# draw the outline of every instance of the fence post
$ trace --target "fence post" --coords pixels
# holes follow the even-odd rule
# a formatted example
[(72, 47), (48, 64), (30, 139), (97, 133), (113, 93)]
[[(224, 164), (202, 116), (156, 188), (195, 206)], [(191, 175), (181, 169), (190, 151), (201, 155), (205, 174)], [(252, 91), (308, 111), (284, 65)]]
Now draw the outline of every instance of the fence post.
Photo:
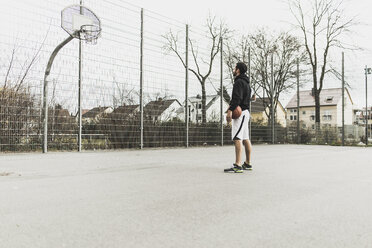
[(190, 147), (189, 146), (189, 117), (188, 98), (188, 94), (189, 74), (189, 25), (186, 25), (186, 40), (185, 45), (186, 43), (185, 60), (185, 65), (186, 63), (185, 70), (185, 114), (186, 132), (186, 148)]
[[(82, 40), (79, 40), (79, 70), (78, 89), (78, 152), (81, 152), (82, 136), (82, 109), (81, 105), (82, 99), (81, 100), (82, 94)], [(80, 14), (82, 14), (82, 0), (80, 0)]]
[(344, 72), (344, 52), (342, 52), (342, 146), (346, 145), (345, 144), (345, 120), (344, 116), (345, 112), (345, 94), (344, 96), (345, 91), (345, 87)]
[(272, 144), (275, 144), (275, 137), (274, 139), (275, 131), (275, 116), (274, 99), (274, 68), (273, 55), (272, 53), (271, 60), (271, 113), (272, 113), (271, 117), (272, 133)]
[(220, 116), (221, 134), (221, 146), (223, 146), (224, 142), (224, 136), (223, 117), (223, 100), (224, 95), (223, 86), (223, 39), (224, 38), (220, 37), (220, 41), (221, 45), (220, 50), (221, 55), (220, 64)]
[(143, 136), (144, 126), (143, 119), (144, 115), (143, 110), (144, 110), (143, 105), (143, 61), (143, 54), (144, 40), (143, 36), (144, 30), (144, 10), (142, 7), (141, 12), (141, 34), (140, 53), (140, 149), (143, 149)]
[(297, 144), (300, 144), (301, 142), (301, 138), (300, 121), (300, 112), (299, 114), (300, 108), (300, 89), (299, 70), (299, 59), (297, 59)]
[(368, 79), (369, 69), (367, 65), (366, 64), (365, 71), (365, 89), (366, 99), (365, 97), (366, 103), (366, 107), (365, 124), (365, 144), (367, 148), (368, 146), (368, 86), (367, 88), (368, 83)]
[[(251, 78), (251, 49), (249, 46), (248, 55), (248, 77), (250, 84), (251, 85), (252, 85)], [(251, 125), (252, 113), (252, 109), (251, 100), (249, 103), (250, 118), (249, 119), (249, 138), (252, 142), (251, 131)], [(252, 97), (252, 94), (251, 95)]]
[(44, 118), (43, 123), (44, 127), (43, 134), (43, 153), (47, 153), (48, 149), (48, 136), (47, 138), (48, 132), (48, 101), (48, 78), (46, 75), (44, 79), (43, 94), (43, 104)]

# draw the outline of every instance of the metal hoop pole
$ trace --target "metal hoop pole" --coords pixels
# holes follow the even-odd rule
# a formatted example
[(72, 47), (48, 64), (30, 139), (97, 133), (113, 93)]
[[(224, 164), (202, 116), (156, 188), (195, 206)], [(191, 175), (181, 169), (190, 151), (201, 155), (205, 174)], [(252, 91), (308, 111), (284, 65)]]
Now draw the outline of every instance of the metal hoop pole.
[(50, 57), (47, 66), (44, 77), (43, 94), (43, 101), (44, 117), (43, 124), (44, 122), (43, 142), (43, 153), (47, 153), (48, 142), (47, 138), (48, 128), (48, 102), (47, 104), (48, 98), (48, 79), (53, 62), (56, 56), (62, 47), (63, 47), (68, 43), (75, 37), (71, 36), (70, 36), (66, 39), (55, 48)]
[(185, 113), (186, 133), (186, 148), (190, 147), (189, 146), (189, 110), (188, 106), (189, 102), (188, 97), (189, 77), (189, 27), (190, 26), (186, 25), (186, 39), (185, 44), (186, 42), (185, 61), (186, 66), (185, 71)]
[(224, 134), (223, 115), (223, 104), (224, 98), (223, 100), (224, 95), (223, 86), (223, 38), (224, 37), (220, 36), (220, 43), (221, 41), (220, 48), (220, 92), (220, 119), (221, 137), (221, 146), (225, 145), (224, 144)]
[(141, 114), (140, 121), (140, 149), (143, 149), (144, 143), (144, 136), (143, 138), (144, 132), (144, 115), (143, 110), (144, 112), (143, 101), (143, 84), (144, 80), (143, 75), (143, 58), (144, 38), (144, 9), (141, 9), (141, 34), (140, 39), (141, 37), (140, 50), (140, 116)]
[[(82, 109), (81, 104), (82, 98), (81, 100), (82, 93), (81, 95), (82, 77), (82, 41), (83, 40), (79, 39), (79, 70), (78, 89), (78, 151), (81, 152), (82, 136)], [(80, 14), (82, 14), (82, 0), (80, 0)], [(80, 32), (79, 37), (81, 34)]]

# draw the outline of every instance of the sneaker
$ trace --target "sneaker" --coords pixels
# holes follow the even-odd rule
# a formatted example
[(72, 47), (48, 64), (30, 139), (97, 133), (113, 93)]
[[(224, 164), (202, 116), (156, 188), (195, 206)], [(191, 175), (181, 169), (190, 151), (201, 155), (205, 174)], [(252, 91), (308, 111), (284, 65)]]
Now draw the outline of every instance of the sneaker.
[(233, 167), (226, 169), (224, 169), (224, 172), (230, 172), (239, 173), (243, 173), (243, 170), (241, 166), (234, 164), (233, 163)]
[(242, 164), (242, 169), (245, 170), (252, 170), (252, 166), (250, 164), (246, 164), (245, 161), (243, 165)]

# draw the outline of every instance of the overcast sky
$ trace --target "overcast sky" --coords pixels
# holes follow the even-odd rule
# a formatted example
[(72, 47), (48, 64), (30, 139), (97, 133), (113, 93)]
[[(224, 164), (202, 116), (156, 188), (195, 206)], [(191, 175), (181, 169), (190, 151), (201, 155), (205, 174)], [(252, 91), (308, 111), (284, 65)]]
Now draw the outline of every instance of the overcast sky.
[[(237, 1), (193, 0), (183, 1), (161, 0), (136, 0), (135, 4), (146, 9), (150, 10), (171, 18), (193, 25), (199, 25), (205, 22), (206, 16), (210, 13), (214, 14), (224, 19), (231, 27), (242, 32), (249, 32), (259, 27), (263, 26), (277, 30), (289, 30), (293, 22), (293, 18), (289, 10), (288, 5), (286, 0), (263, 0), (259, 1), (255, 0)], [(365, 102), (364, 69), (365, 65), (372, 66), (372, 13), (372, 0), (349, 0), (344, 3), (346, 14), (350, 17), (356, 16), (358, 21), (362, 24), (354, 28), (354, 33), (352, 39), (354, 44), (366, 50), (357, 52), (346, 51), (345, 57), (346, 61), (346, 75), (351, 86), (352, 97), (357, 106), (364, 106)], [(331, 79), (324, 87), (337, 87), (339, 84), (336, 79)], [(369, 90), (369, 100), (372, 104), (372, 91)], [(341, 58), (339, 56), (334, 56), (335, 61)], [(334, 52), (340, 54), (341, 50)], [(306, 88), (311, 88), (310, 83)], [(372, 84), (370, 84), (370, 89), (372, 89)], [(288, 101), (287, 97), (283, 101)]]
[[(286, 0), (237, 1), (195, 0), (174, 1), (168, 0), (138, 0), (134, 1), (104, 0), (83, 0), (84, 4), (89, 7), (102, 18), (104, 27), (113, 26), (117, 29), (103, 29), (103, 34), (96, 47), (87, 46), (87, 49), (93, 49), (96, 57), (102, 59), (99, 52), (105, 53), (112, 59), (125, 57), (130, 58), (131, 64), (138, 59), (137, 43), (133, 43), (132, 49), (123, 49), (121, 42), (128, 38), (137, 39), (139, 28), (138, 7), (142, 7), (147, 11), (151, 11), (172, 19), (182, 27), (183, 23), (187, 23), (194, 27), (200, 28), (204, 23), (209, 13), (224, 19), (229, 26), (243, 34), (251, 32), (260, 27), (266, 27), (276, 31), (283, 30), (290, 30), (293, 19)], [(25, 38), (29, 40), (36, 40), (33, 35), (44, 37), (46, 30), (40, 23), (48, 24), (52, 17), (53, 26), (47, 41), (54, 46), (66, 35), (59, 26), (60, 18), (60, 11), (65, 7), (79, 2), (79, 0), (68, 0), (64, 1), (52, 0), (19, 0), (12, 2), (0, 0), (3, 7), (0, 10), (0, 28), (7, 39), (0, 41), (2, 45), (1, 49), (5, 54), (9, 49), (4, 46), (10, 46), (15, 32), (17, 37)], [(356, 45), (366, 50), (356, 52), (345, 51), (346, 76), (351, 88), (351, 95), (356, 107), (364, 106), (365, 100), (364, 65), (372, 66), (372, 54), (371, 50), (372, 32), (372, 0), (345, 0), (346, 16), (351, 17), (356, 16), (358, 21), (362, 24), (354, 28), (354, 33), (351, 37), (355, 46)], [(54, 65), (54, 72), (57, 72), (58, 59), (62, 61), (60, 65), (70, 70), (72, 75), (76, 74), (68, 65), (75, 69), (74, 60), (67, 57), (65, 62), (61, 54)], [(105, 68), (104, 65), (111, 65), (112, 61), (105, 61), (99, 65), (103, 73), (97, 69), (87, 68), (86, 73), (90, 69), (100, 75), (110, 74), (113, 68)], [(332, 54), (335, 67), (341, 70), (341, 50), (335, 50)], [(324, 88), (341, 87), (341, 82), (332, 78), (326, 81)], [(115, 6), (127, 6), (134, 5), (135, 12), (127, 11), (132, 16), (123, 16), (123, 10)], [(155, 76), (159, 82), (169, 81), (166, 70), (162, 70)], [(75, 54), (76, 44), (71, 44), (60, 52)], [(284, 107), (295, 92), (294, 91), (281, 97)], [(162, 68), (180, 62), (167, 58), (163, 59), (164, 64)], [(167, 25), (163, 24), (155, 34), (159, 36), (169, 30)], [(372, 82), (369, 88), (369, 102), (372, 103)], [(157, 44), (159, 56), (163, 56), (161, 49), (162, 44)], [(312, 85), (310, 79), (303, 89), (310, 89)], [(13, 5), (17, 6), (17, 10), (6, 8)], [(126, 81), (127, 72), (123, 71), (123, 77)], [(14, 17), (17, 21), (13, 23), (8, 21)], [(43, 71), (45, 62), (43, 62), (39, 70)], [(159, 84), (153, 75), (154, 84)], [(147, 30), (156, 30), (150, 28), (147, 22)], [(152, 37), (161, 40), (152, 33)], [(122, 71), (122, 66), (115, 71)], [(116, 42), (108, 44), (111, 39)], [(177, 86), (180, 94), (182, 88)], [(135, 24), (135, 30), (130, 26)], [(183, 81), (183, 75), (178, 79)], [(121, 34), (116, 30), (122, 30)], [(136, 81), (135, 76), (131, 80)], [(150, 46), (149, 42), (144, 45)], [(22, 23), (23, 18), (26, 23)], [(68, 48), (75, 49), (69, 51)], [(119, 55), (119, 51), (124, 53)]]

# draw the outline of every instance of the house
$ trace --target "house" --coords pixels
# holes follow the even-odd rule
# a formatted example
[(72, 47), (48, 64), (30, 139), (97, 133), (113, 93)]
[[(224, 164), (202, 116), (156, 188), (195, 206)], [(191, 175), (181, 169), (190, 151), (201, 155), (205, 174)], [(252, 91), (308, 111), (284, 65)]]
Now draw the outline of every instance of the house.
[(82, 115), (83, 115), (89, 111), (89, 109), (82, 109)]
[(371, 138), (372, 136), (372, 107), (368, 107), (366, 112), (366, 108), (365, 107), (361, 110), (360, 114), (359, 125), (363, 126), (365, 128), (366, 121), (365, 119), (367, 114), (367, 123), (368, 137)]
[[(219, 122), (220, 120), (220, 104), (221, 106), (220, 98), (221, 100), (220, 95), (210, 95), (206, 96), (206, 116), (207, 122)], [(202, 99), (200, 95), (195, 96), (197, 97), (189, 97), (188, 101), (189, 121), (193, 123), (198, 123), (202, 122)], [(225, 119), (226, 113), (224, 112), (228, 109), (229, 105), (224, 99), (223, 102), (223, 120), (225, 124), (226, 122), (226, 117)], [(183, 119), (184, 121), (184, 116)]]
[(57, 134), (61, 133), (65, 133), (65, 134), (72, 131), (76, 125), (76, 117), (70, 114), (69, 110), (65, 109), (60, 105), (59, 106), (58, 104), (53, 107), (48, 109), (49, 124), (48, 131), (51, 135), (53, 135), (52, 139), (54, 139), (54, 135)]
[(357, 108), (353, 109), (353, 124), (359, 126), (364, 126), (365, 122), (365, 117), (364, 115), (365, 109), (362, 109)]
[(76, 123), (76, 117), (71, 114), (70, 113), (68, 109), (64, 109), (61, 105), (57, 104), (55, 106), (51, 107), (48, 108), (48, 117), (52, 120), (48, 122), (52, 125), (68, 123)]
[[(347, 136), (350, 132), (351, 133), (353, 138), (360, 140), (360, 138), (365, 137), (365, 122), (366, 124), (365, 117), (365, 108), (356, 108), (354, 109), (353, 110), (353, 126), (345, 126)], [(369, 125), (368, 129), (369, 131), (369, 139), (371, 136), (372, 132), (371, 127), (372, 129), (372, 118), (371, 120), (372, 115), (370, 111), (372, 111), (372, 107), (370, 107), (368, 111), (369, 113), (368, 121)]]
[(55, 107), (57, 108), (48, 109), (49, 114), (47, 114), (51, 117), (53, 116), (54, 118), (63, 119), (74, 119), (74, 116), (73, 118), (67, 109), (66, 109)]
[[(333, 88), (329, 89), (323, 89), (320, 94), (320, 106), (321, 124), (324, 126), (342, 126), (342, 88)], [(300, 98), (299, 111), (300, 120), (302, 123), (302, 128), (308, 128), (315, 129), (315, 98), (312, 93), (312, 90), (308, 90), (304, 91), (300, 91)], [(345, 90), (345, 125), (352, 125), (354, 117), (353, 116), (353, 102), (349, 92), (346, 88)], [(295, 94), (289, 102), (286, 108), (287, 110), (287, 124), (297, 121), (297, 94)]]
[[(270, 100), (269, 98), (257, 98), (255, 102), (251, 102), (251, 120), (254, 122), (262, 122), (263, 124), (267, 124), (268, 120), (268, 118), (267, 114), (269, 114)], [(286, 128), (286, 112), (280, 101), (279, 101), (277, 105), (276, 112), (276, 121), (281, 125)]]
[(118, 120), (127, 120), (132, 118), (137, 114), (140, 112), (140, 105), (123, 105), (114, 109), (112, 113), (110, 113), (110, 116), (115, 119)]
[(97, 121), (104, 116), (113, 112), (113, 108), (111, 107), (96, 107), (88, 111), (82, 115), (82, 119), (84, 122), (88, 122), (88, 123), (93, 121)]
[(144, 118), (151, 121), (155, 122), (159, 121), (160, 122), (169, 121), (178, 118), (182, 118), (177, 112), (182, 106), (180, 102), (176, 99), (165, 99), (159, 98), (158, 100), (152, 101), (145, 105), (144, 110)]

